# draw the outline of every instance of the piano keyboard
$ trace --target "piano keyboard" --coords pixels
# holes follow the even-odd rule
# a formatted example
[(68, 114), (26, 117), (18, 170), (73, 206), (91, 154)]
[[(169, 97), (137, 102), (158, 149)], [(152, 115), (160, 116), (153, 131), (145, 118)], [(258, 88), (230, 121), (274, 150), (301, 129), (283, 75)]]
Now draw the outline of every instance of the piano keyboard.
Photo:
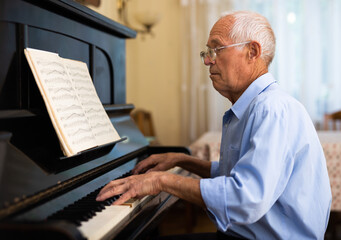
[[(100, 191), (105, 186), (102, 186), (89, 194), (48, 217), (48, 220), (65, 220), (75, 224), (86, 239), (102, 239), (104, 236), (118, 228), (121, 223), (124, 223), (124, 219), (128, 217), (130, 213), (135, 212), (138, 205), (147, 200), (148, 196), (140, 200), (129, 200), (127, 204), (116, 206), (110, 205), (121, 196), (115, 196), (101, 202), (96, 201), (96, 197)], [(116, 179), (127, 177), (132, 174), (129, 172)]]
[[(84, 222), (89, 220), (95, 216), (99, 212), (106, 208), (106, 206), (110, 206), (113, 202), (119, 198), (119, 196), (115, 196), (101, 202), (96, 202), (96, 197), (100, 191), (104, 186), (102, 186), (84, 197), (71, 204), (67, 206), (63, 209), (59, 211), (48, 217), (48, 220), (66, 220), (72, 222), (78, 226), (79, 226)], [(129, 172), (116, 179), (127, 177), (132, 174)]]
[[(48, 220), (65, 220), (74, 223), (85, 238), (89, 240), (105, 239), (105, 236), (109, 236), (113, 237), (112, 233), (121, 227), (154, 196), (146, 196), (140, 200), (131, 199), (122, 205), (110, 205), (120, 197), (118, 195), (101, 202), (96, 201), (96, 197), (100, 190), (105, 186), (102, 186), (89, 194), (48, 217)], [(127, 177), (131, 175), (131, 172), (129, 172), (116, 179)], [(177, 168), (169, 170), (173, 173), (176, 173), (181, 169)]]

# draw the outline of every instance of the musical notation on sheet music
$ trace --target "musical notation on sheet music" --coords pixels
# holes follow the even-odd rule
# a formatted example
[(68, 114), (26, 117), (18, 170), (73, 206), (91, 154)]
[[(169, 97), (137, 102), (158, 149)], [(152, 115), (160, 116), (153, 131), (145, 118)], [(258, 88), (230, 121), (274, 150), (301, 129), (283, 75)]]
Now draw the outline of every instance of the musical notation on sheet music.
[(120, 138), (107, 115), (98, 97), (86, 64), (87, 63), (59, 57), (58, 54), (34, 49), (28, 49), (28, 54), (31, 65), (35, 70), (34, 72), (36, 81), (45, 101), (49, 114), (53, 116), (52, 121), (63, 146), (63, 150), (69, 156), (87, 149), (112, 142), (116, 141)]
[(69, 77), (68, 70), (60, 57), (56, 54), (51, 53), (47, 54), (46, 53), (42, 54), (38, 51), (32, 51), (30, 54), (34, 56), (32, 60), (36, 62), (37, 69), (41, 76), (41, 81), (44, 86), (44, 90), (48, 92), (46, 95), (55, 107), (56, 111), (55, 115), (63, 124), (60, 126), (63, 130), (64, 134), (68, 136), (72, 139), (68, 144), (72, 145), (76, 149), (84, 149), (92, 147), (95, 140), (91, 127), (84, 119), (84, 113), (81, 101), (77, 96), (77, 93), (72, 82)]
[(64, 59), (65, 65), (74, 85), (73, 86), (77, 91), (78, 97), (86, 114), (92, 130), (95, 137), (99, 141), (98, 145), (111, 141), (113, 140), (112, 131), (113, 126), (111, 123), (106, 114), (103, 110), (103, 106), (98, 97), (86, 64), (82, 62), (75, 61)]

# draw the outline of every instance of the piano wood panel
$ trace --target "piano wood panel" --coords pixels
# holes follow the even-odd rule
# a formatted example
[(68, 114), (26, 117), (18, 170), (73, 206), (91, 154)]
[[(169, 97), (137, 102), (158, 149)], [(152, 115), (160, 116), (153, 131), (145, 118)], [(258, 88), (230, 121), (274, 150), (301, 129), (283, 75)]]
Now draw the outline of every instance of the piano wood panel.
[[(23, 53), (25, 46), (59, 53), (61, 57), (69, 58), (86, 62), (90, 68), (97, 92), (104, 104), (125, 104), (126, 99), (125, 78), (126, 74), (125, 59), (125, 38), (136, 37), (135, 32), (72, 1), (57, 0), (35, 1), (13, 0), (11, 1), (0, 1), (0, 26), (1, 30), (0, 45), (1, 60), (3, 68), (0, 73), (0, 87), (5, 85), (6, 92), (0, 88), (0, 99), (6, 99), (11, 101), (1, 101), (0, 109), (17, 109), (27, 105), (17, 101), (19, 100), (28, 101), (21, 96), (28, 90), (21, 85), (30, 78), (30, 74), (20, 74), (24, 70), (28, 73), (28, 65)], [(22, 26), (28, 26), (26, 31), (21, 31)]]
[[(14, 23), (0, 21), (0, 31), (1, 35), (0, 40), (0, 54), (1, 58), (0, 77), (0, 109), (13, 109), (20, 108), (20, 83), (18, 77), (18, 68), (19, 70), (18, 61), (18, 54), (16, 50), (17, 34), (16, 35), (17, 29)], [(0, 5), (1, 8), (1, 2)]]

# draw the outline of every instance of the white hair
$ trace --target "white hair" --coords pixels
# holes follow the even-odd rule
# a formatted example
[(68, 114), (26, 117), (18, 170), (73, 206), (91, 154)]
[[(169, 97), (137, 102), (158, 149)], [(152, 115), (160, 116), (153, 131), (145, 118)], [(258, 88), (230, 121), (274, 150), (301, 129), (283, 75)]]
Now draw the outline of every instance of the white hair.
[(248, 11), (234, 11), (236, 12), (225, 13), (224, 17), (228, 16), (232, 16), (235, 20), (232, 27), (228, 37), (235, 43), (243, 42), (251, 40), (258, 41), (262, 48), (261, 58), (265, 61), (268, 67), (273, 60), (275, 53), (275, 47), (276, 43), (275, 36), (270, 24), (265, 17), (257, 13)]

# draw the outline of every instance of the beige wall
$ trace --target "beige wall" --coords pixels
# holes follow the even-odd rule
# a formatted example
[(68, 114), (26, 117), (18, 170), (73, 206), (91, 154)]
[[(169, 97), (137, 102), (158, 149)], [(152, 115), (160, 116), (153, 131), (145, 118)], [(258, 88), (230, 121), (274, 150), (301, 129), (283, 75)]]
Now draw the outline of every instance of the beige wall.
[[(138, 34), (137, 38), (127, 40), (127, 103), (133, 103), (136, 108), (142, 108), (152, 112), (156, 133), (158, 138), (162, 145), (178, 145), (181, 143), (180, 120), (180, 50), (180, 5), (179, 0), (129, 0), (128, 5), (130, 14), (145, 8), (157, 11), (162, 15), (160, 22), (153, 29), (154, 37), (149, 35), (143, 36)], [(118, 15), (116, 11), (116, 0), (102, 0), (99, 9), (91, 8), (118, 22)], [(132, 17), (130, 22), (134, 23)]]

